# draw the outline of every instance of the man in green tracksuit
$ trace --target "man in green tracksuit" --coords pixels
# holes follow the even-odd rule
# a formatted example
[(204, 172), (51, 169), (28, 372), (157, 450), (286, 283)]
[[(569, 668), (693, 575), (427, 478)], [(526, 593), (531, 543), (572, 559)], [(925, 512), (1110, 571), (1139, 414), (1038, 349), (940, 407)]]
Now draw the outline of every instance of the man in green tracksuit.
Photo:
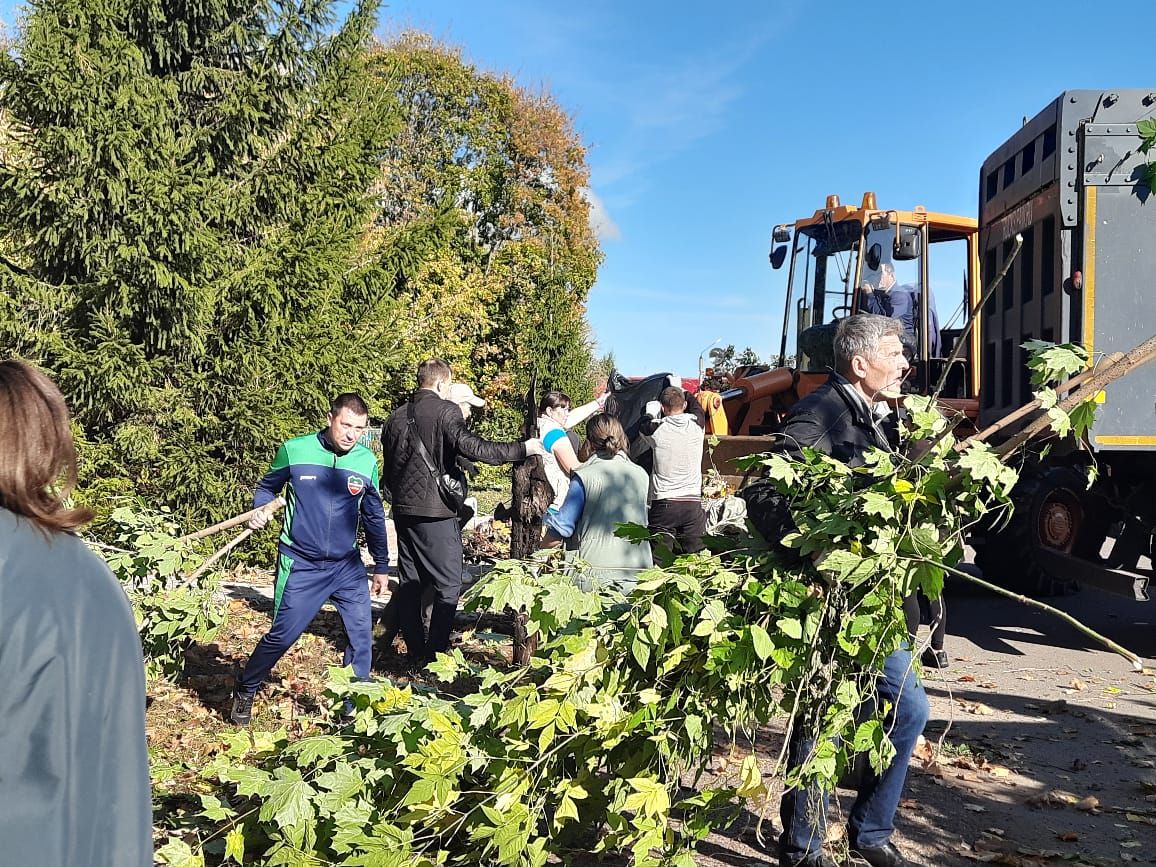
[[(368, 547), (374, 560), (373, 587), (376, 594), (386, 587), (389, 554), (377, 461), (373, 452), (358, 443), (368, 426), (368, 408), (360, 396), (348, 392), (332, 400), (326, 429), (284, 442), (268, 472), (257, 485), (253, 507), (266, 506), (285, 488), (287, 504), (279, 545), (273, 624), (252, 654), (235, 689), (231, 720), (241, 726), (250, 723), (253, 697), (278, 660), (300, 636), (328, 598), (333, 601), (343, 621), (348, 638), (344, 661), (361, 680), (369, 678), (371, 655), (371, 608), (368, 582), (357, 544), (358, 525), (364, 526)], [(249, 523), (258, 530), (268, 522), (271, 512), (261, 511)]]

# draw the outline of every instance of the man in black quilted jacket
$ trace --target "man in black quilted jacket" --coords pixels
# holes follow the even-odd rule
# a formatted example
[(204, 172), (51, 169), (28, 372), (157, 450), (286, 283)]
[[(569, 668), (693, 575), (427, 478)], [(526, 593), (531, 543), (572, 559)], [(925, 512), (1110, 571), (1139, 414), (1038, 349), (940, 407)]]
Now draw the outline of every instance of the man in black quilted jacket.
[[(447, 504), (437, 481), (442, 473), (456, 474), (458, 456), (493, 465), (524, 460), (527, 456), (545, 453), (539, 440), (499, 443), (482, 439), (470, 430), (457, 404), (449, 400), (452, 372), (448, 362), (431, 358), (418, 365), (417, 389), (412, 398), (393, 413), (382, 430), (382, 447), (385, 458), (382, 480), (397, 534), (399, 585), (397, 592), (398, 617), (411, 662), (421, 665), (447, 649), (462, 585), (463, 549), (456, 507)], [(427, 637), (421, 619), (421, 598), (424, 587), (432, 586), (436, 594)], [(425, 456), (417, 444), (418, 437), (424, 446)]]

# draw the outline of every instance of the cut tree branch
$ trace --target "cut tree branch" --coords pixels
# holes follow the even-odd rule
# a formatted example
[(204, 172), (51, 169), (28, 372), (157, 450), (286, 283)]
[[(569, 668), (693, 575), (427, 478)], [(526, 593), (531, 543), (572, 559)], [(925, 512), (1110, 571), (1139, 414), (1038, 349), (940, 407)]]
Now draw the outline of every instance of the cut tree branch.
[(945, 386), (951, 367), (961, 356), (968, 342), (968, 338), (984, 305), (988, 302), (1016, 259), (1023, 245), (1023, 236), (1017, 233), (1015, 237), (1015, 244), (1001, 270), (985, 290), (977, 303), (970, 311), (966, 325), (956, 339), (952, 352), (943, 368), (940, 378), (932, 394), (933, 400), (937, 399)]
[[(1120, 360), (1104, 369), (1097, 370), (1093, 376), (1059, 403), (1059, 408), (1067, 412), (1096, 395), (1111, 383), (1156, 358), (1156, 335), (1126, 353)], [(997, 447), (994, 451), (1005, 461), (1034, 436), (1049, 427), (1051, 420), (1046, 414), (1029, 423), (1022, 431)]]
[(995, 593), (1047, 612), (1059, 618), (1112, 651), (1128, 660), (1133, 666), (1134, 671), (1141, 672), (1144, 667), (1141, 657), (1087, 626), (1065, 612), (1032, 598), (1014, 592), (953, 567), (927, 559), (911, 558), (943, 569), (951, 574), (975, 584)]
[(247, 521), (261, 511), (268, 511), (270, 515), (286, 505), (285, 498), (279, 496), (268, 504), (248, 511), (229, 519), (220, 522), (202, 530), (180, 537), (177, 542), (191, 542), (214, 534), (220, 531), (234, 527)]

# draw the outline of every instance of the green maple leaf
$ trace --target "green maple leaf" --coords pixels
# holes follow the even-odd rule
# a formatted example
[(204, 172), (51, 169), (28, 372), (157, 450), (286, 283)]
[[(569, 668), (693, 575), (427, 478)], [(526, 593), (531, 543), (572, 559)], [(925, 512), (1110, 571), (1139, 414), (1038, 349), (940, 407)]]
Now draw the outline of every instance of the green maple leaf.
[(238, 864), (243, 864), (245, 843), (244, 834), (242, 828), (233, 828), (227, 833), (225, 841), (225, 860), (232, 858)]
[(596, 613), (601, 608), (597, 594), (585, 593), (567, 579), (550, 587), (538, 599), (543, 611), (553, 615), (559, 626), (564, 625), (579, 615), (588, 615)]
[(276, 778), (269, 784), (259, 817), (263, 821), (273, 821), (283, 829), (304, 827), (314, 819), (314, 810), (311, 798), (313, 791), (309, 785), (303, 781), (299, 772), (288, 768), (279, 768), (276, 772)]
[(885, 519), (895, 518), (895, 506), (891, 498), (882, 493), (870, 491), (860, 495), (863, 503), (863, 510), (866, 514), (878, 516)]
[(224, 781), (235, 783), (237, 794), (243, 797), (257, 795), (263, 796), (267, 794), (271, 779), (270, 774), (253, 767), (241, 765), (227, 768), (221, 772), (220, 778)]
[(327, 794), (318, 795), (317, 799), (318, 807), (328, 813), (336, 813), (346, 803), (362, 790), (365, 784), (359, 769), (355, 766), (344, 763), (338, 763), (333, 771), (319, 775), (316, 780), (316, 785), (320, 788), (326, 790)]
[(774, 650), (774, 643), (766, 629), (759, 624), (755, 623), (749, 627), (755, 652), (760, 660), (764, 660), (768, 658)]
[(994, 489), (1004, 492), (1009, 491), (1016, 481), (1017, 475), (1014, 470), (1006, 466), (987, 444), (977, 443), (972, 445), (961, 454), (958, 460), (958, 466), (965, 471), (973, 480), (989, 483)]
[(528, 611), (535, 598), (535, 589), (520, 570), (504, 569), (500, 570), (496, 567), (491, 573), (487, 581), (479, 587), (478, 592), (480, 597), (488, 600), (491, 608), (501, 611), (507, 606), (516, 611)]
[(155, 856), (158, 863), (174, 867), (204, 867), (204, 860), (202, 854), (193, 852), (190, 846), (184, 841), (178, 838), (172, 838), (162, 847), (156, 851)]
[(1047, 415), (1050, 421), (1050, 427), (1059, 437), (1065, 437), (1070, 431), (1072, 426), (1070, 416), (1061, 409), (1057, 407), (1053, 407), (1047, 410)]
[(1059, 382), (1086, 368), (1088, 357), (1086, 349), (1078, 344), (1055, 344), (1038, 340), (1029, 340), (1020, 345), (1029, 353), (1028, 366), (1032, 372), (1031, 383), (1038, 386), (1051, 382)]
[(1138, 121), (1136, 125), (1138, 133), (1142, 140), (1140, 147), (1140, 152), (1147, 154), (1156, 144), (1156, 120), (1149, 118)]
[(343, 754), (345, 750), (345, 742), (340, 738), (330, 735), (304, 738), (289, 745), (285, 750), (287, 754), (296, 756), (298, 767), (314, 767), (329, 759)]

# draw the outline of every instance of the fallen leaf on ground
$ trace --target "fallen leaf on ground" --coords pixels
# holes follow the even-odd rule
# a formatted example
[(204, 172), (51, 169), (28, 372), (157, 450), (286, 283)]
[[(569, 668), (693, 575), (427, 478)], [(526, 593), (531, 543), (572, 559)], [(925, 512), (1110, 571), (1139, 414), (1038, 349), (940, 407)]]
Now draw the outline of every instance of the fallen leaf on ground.
[(1054, 807), (1075, 805), (1080, 799), (1074, 794), (1065, 790), (1053, 789), (1041, 794), (1033, 796), (1027, 799), (1027, 803), (1032, 806), (1041, 806)]
[(994, 709), (980, 702), (972, 702), (963, 700), (959, 700), (959, 704), (962, 710), (966, 712), (978, 715), (994, 715)]
[(1086, 682), (1077, 677), (1073, 677), (1069, 684), (1069, 688), (1076, 690), (1084, 690), (1087, 686)]
[(1057, 834), (1057, 838), (1065, 842), (1078, 842), (1079, 838), (1078, 834), (1074, 832), (1067, 832), (1063, 833)]

